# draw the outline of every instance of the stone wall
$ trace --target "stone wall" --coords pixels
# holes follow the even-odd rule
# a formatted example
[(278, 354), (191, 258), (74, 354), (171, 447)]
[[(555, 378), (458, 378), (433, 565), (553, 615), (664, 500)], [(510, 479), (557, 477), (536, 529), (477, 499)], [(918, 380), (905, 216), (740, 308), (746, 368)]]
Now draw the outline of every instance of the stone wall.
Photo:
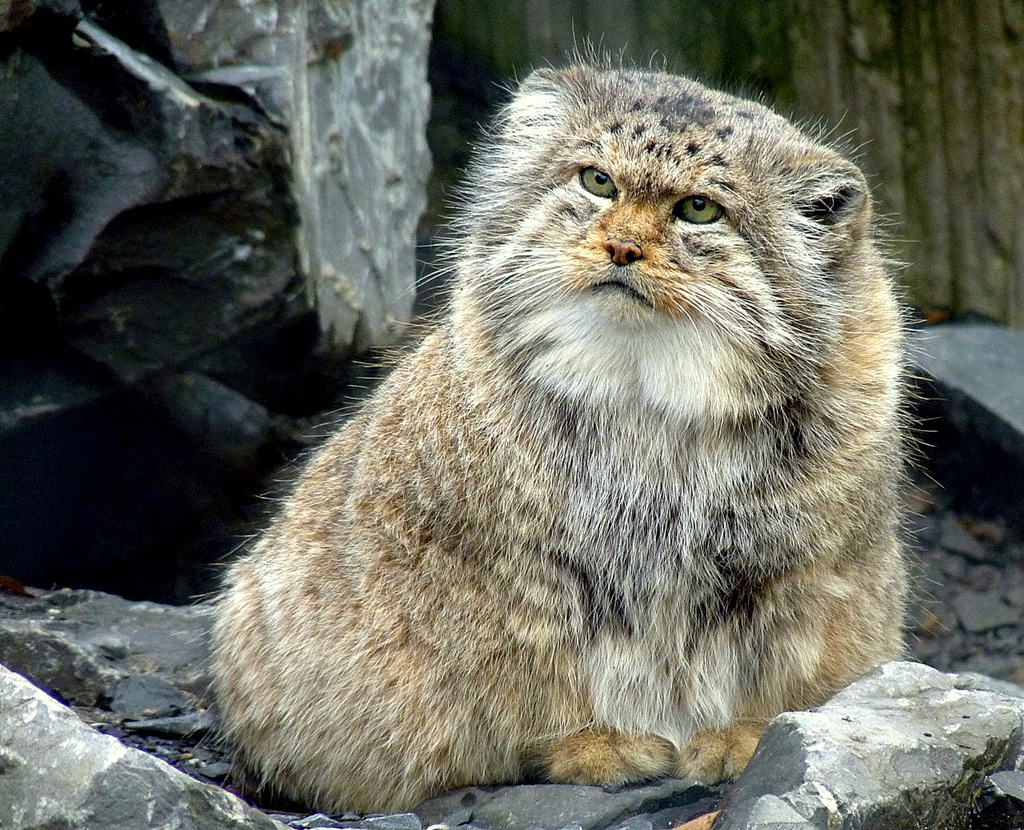
[(426, 74), (433, 0), (142, 0), (128, 4), (83, 0), (0, 0), (0, 460), (0, 573), (38, 584), (73, 584), (179, 601), (207, 587), (200, 565), (235, 548), (249, 521), (239, 507), (262, 489), (255, 478), (280, 463), (282, 446), (308, 430), (297, 418), (337, 407), (348, 356), (394, 342), (411, 315), (414, 299), (416, 226), (423, 209), (429, 161), (424, 134), (430, 105)]

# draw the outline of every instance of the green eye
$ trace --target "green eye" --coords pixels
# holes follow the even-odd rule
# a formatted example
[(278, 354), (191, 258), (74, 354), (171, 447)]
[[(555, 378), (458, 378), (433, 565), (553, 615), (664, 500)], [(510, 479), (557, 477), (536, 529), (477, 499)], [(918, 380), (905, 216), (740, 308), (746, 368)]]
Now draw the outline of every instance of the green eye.
[(673, 209), (674, 215), (679, 218), (691, 223), (704, 224), (713, 222), (719, 219), (723, 213), (722, 207), (716, 202), (701, 196), (689, 196), (677, 202)]
[(600, 197), (607, 198), (613, 198), (617, 193), (617, 188), (614, 182), (609, 175), (593, 167), (586, 167), (580, 173), (580, 180), (583, 187), (589, 192)]

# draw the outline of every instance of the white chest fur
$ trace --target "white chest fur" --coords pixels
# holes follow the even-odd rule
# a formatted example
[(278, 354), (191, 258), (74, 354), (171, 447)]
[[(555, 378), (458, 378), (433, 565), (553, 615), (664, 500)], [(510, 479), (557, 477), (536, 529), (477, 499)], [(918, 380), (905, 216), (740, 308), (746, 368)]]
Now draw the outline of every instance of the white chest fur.
[(747, 373), (734, 345), (705, 324), (649, 313), (640, 318), (610, 315), (602, 297), (579, 297), (569, 304), (533, 314), (524, 324), (524, 339), (544, 339), (549, 344), (529, 368), (532, 376), (551, 388), (581, 401), (635, 401), (638, 397), (680, 419), (698, 419), (740, 412), (747, 406), (739, 380)]
[(680, 654), (682, 637), (679, 623), (666, 625), (667, 621), (659, 621), (658, 630), (645, 637), (633, 637), (612, 633), (599, 634), (586, 655), (585, 662), (597, 724), (631, 734), (652, 734), (665, 738), (680, 749), (696, 731), (712, 728), (722, 728), (735, 718), (741, 705), (739, 692), (740, 668), (737, 655), (723, 630), (712, 630), (701, 634), (700, 649), (687, 655)]

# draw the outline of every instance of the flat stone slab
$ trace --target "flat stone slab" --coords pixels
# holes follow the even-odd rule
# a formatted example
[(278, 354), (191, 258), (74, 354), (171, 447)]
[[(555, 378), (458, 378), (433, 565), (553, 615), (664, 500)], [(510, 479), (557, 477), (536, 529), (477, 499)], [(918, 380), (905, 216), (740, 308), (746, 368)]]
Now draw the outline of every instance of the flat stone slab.
[(171, 606), (148, 602), (134, 602), (106, 593), (84, 590), (59, 590), (25, 597), (0, 594), (0, 663), (67, 702), (89, 706), (108, 700), (123, 702), (124, 715), (139, 717), (152, 707), (158, 715), (168, 708), (186, 709), (186, 695), (201, 699), (209, 687), (207, 664), (210, 611), (209, 606)]
[(608, 790), (597, 787), (566, 784), (528, 784), (506, 787), (469, 787), (443, 794), (417, 807), (415, 812), (426, 825), (443, 824), (452, 827), (463, 824), (488, 830), (556, 830), (574, 826), (582, 830), (598, 830), (621, 827), (653, 829), (674, 827), (712, 809), (720, 796), (720, 789), (684, 779), (665, 779), (651, 783)]
[[(924, 328), (913, 333), (911, 339), (912, 357), (917, 366), (937, 381), (953, 410), (954, 419), (960, 413), (970, 421), (970, 426), (980, 428), (985, 436), (1020, 459), (1024, 459), (1024, 333), (996, 325), (955, 323)], [(972, 404), (981, 411), (958, 413), (955, 409), (965, 403)]]

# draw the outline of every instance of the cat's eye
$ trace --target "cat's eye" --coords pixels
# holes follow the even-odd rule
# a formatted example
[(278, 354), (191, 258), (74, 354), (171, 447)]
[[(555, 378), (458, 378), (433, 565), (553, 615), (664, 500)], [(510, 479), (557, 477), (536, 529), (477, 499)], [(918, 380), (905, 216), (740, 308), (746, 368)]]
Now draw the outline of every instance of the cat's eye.
[(593, 167), (586, 167), (580, 173), (580, 181), (583, 187), (589, 192), (600, 197), (607, 198), (613, 198), (617, 193), (617, 188), (611, 177), (606, 173)]
[(723, 213), (721, 205), (703, 196), (689, 196), (677, 202), (672, 210), (676, 217), (695, 224), (705, 224), (713, 222), (719, 219)]

